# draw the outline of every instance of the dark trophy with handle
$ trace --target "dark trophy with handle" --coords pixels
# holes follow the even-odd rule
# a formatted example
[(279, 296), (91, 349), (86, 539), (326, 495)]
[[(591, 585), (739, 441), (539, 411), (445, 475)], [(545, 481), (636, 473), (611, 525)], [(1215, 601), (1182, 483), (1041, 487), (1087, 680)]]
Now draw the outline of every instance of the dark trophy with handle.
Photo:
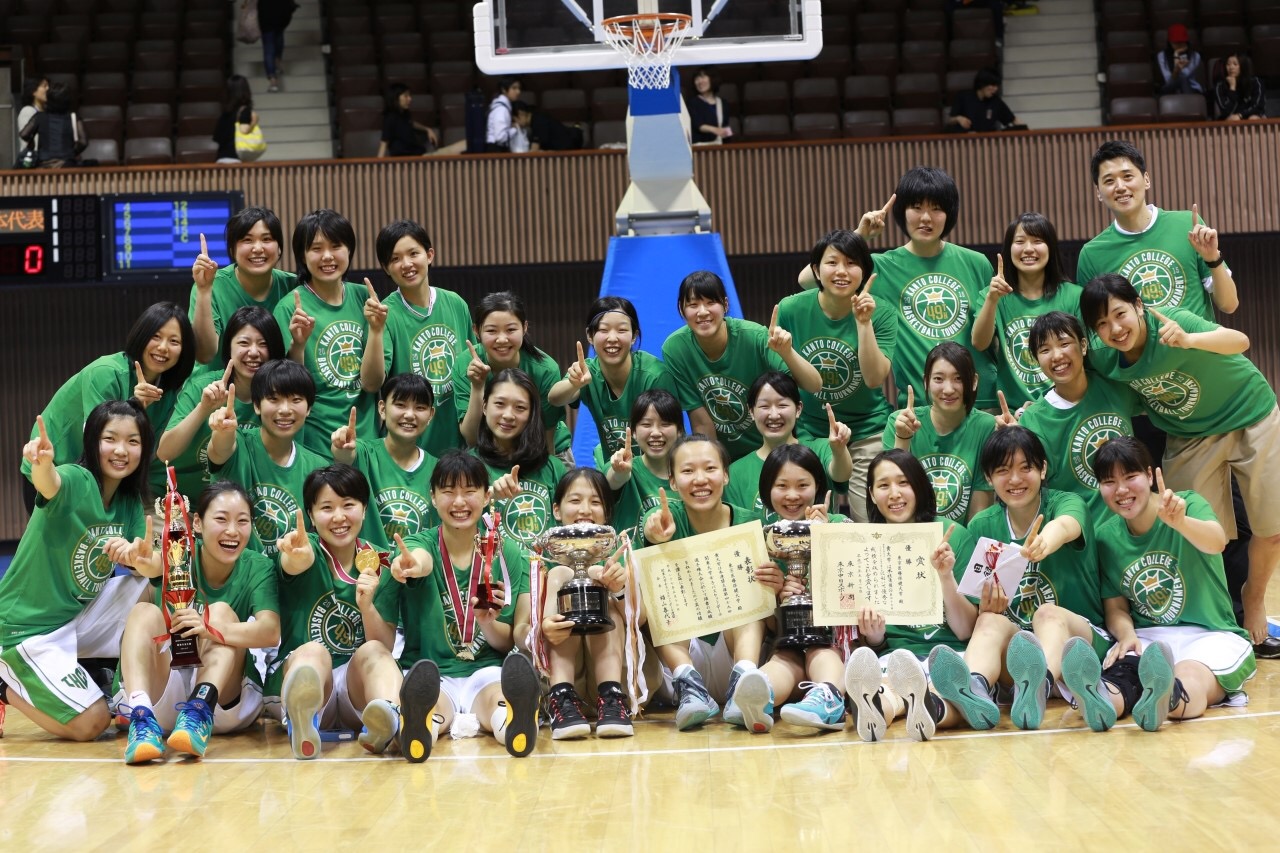
[(786, 564), (788, 574), (802, 584), (803, 592), (788, 597), (778, 608), (779, 638), (776, 645), (780, 648), (799, 649), (833, 645), (833, 630), (828, 626), (814, 626), (813, 621), (813, 603), (809, 591), (809, 566), (812, 546), (810, 522), (805, 520), (782, 520), (767, 526), (764, 531), (767, 551), (772, 558)]

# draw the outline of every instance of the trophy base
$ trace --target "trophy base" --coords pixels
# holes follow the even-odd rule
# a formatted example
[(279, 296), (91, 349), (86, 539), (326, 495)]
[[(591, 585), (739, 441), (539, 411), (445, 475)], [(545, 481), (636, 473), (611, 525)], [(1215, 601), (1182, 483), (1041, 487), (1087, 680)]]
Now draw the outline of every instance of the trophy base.
[(494, 599), (494, 590), (498, 585), (483, 582), (478, 584), (476, 593), (477, 601), (473, 608), (477, 610), (488, 610), (501, 609), (502, 605), (498, 604)]
[(198, 640), (194, 637), (185, 637), (175, 634), (171, 634), (171, 669), (195, 668), (201, 666), (202, 662), (198, 650)]
[(575, 583), (571, 581), (560, 589), (558, 596), (558, 612), (574, 625), (572, 635), (592, 635), (614, 631), (615, 625), (610, 615), (609, 597), (607, 588), (593, 583)]
[(812, 604), (806, 601), (802, 603), (793, 603), (789, 601), (778, 608), (779, 636), (775, 646), (784, 649), (802, 649), (834, 645), (833, 629), (829, 626), (815, 626), (812, 622)]

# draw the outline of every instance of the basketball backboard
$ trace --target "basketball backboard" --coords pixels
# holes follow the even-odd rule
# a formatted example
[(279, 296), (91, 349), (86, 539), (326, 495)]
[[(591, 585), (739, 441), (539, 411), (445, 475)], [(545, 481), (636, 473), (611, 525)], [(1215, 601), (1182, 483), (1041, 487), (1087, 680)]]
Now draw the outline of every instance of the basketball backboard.
[(676, 66), (690, 66), (812, 59), (822, 49), (821, 8), (820, 0), (743, 0), (739, 4), (731, 0), (481, 0), (473, 8), (476, 63), (485, 74), (496, 76), (524, 73), (600, 70), (626, 68), (625, 60), (604, 41), (603, 21), (611, 17), (646, 12), (676, 12), (692, 17), (689, 35), (673, 59)]

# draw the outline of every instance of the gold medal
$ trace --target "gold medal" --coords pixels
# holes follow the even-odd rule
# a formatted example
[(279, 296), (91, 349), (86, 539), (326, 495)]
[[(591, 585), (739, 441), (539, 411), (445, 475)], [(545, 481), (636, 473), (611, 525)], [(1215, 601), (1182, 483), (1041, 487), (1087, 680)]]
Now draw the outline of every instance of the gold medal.
[(474, 654), (468, 649), (464, 649), (456, 653), (457, 659), (465, 661), (474, 661), (475, 659)]
[(370, 548), (358, 551), (355, 557), (355, 565), (359, 573), (363, 573), (376, 572), (379, 567), (379, 559), (377, 551)]

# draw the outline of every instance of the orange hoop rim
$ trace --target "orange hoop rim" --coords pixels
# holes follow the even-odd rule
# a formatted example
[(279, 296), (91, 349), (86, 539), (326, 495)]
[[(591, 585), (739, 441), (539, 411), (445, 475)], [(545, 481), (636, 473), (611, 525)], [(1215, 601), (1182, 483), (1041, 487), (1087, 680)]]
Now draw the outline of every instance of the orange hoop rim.
[(600, 24), (606, 32), (619, 37), (628, 38), (634, 37), (637, 32), (649, 32), (661, 28), (664, 35), (669, 35), (682, 27), (686, 29), (692, 25), (692, 15), (678, 13), (660, 12), (616, 16), (604, 19)]

